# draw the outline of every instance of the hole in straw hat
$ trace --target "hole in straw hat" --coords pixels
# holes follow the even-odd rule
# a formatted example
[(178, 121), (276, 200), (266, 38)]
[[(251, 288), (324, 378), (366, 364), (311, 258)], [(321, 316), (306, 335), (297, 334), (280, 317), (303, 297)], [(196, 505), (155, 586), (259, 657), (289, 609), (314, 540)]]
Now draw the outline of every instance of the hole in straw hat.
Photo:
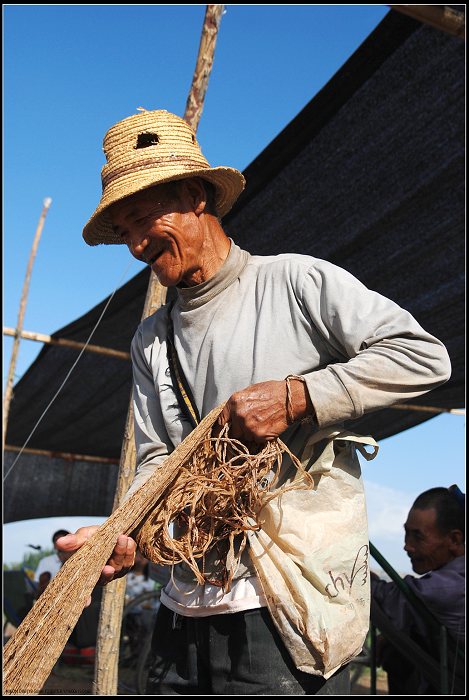
[(153, 145), (157, 145), (159, 142), (159, 138), (156, 134), (150, 133), (143, 133), (138, 135), (137, 139), (137, 143), (135, 149), (145, 148)]

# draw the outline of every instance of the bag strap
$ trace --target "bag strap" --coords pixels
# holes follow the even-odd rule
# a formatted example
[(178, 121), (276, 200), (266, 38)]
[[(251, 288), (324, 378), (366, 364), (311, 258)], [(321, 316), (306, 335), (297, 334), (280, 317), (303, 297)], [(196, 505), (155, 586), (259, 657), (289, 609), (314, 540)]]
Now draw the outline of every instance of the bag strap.
[(171, 316), (172, 309), (174, 305), (174, 300), (170, 305), (168, 312), (167, 354), (168, 362), (174, 389), (180, 406), (194, 429), (201, 420), (192, 392), (183, 372), (175, 347), (174, 336), (174, 329)]

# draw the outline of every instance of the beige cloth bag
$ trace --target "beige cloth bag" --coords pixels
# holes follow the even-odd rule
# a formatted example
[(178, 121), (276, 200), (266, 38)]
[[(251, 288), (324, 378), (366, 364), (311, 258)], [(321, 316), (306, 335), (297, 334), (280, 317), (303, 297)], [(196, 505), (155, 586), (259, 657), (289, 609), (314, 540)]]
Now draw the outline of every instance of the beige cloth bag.
[[(327, 678), (361, 651), (369, 626), (370, 596), (369, 569), (369, 544), (365, 498), (360, 466), (356, 449), (369, 461), (378, 453), (378, 446), (372, 437), (364, 437), (332, 427), (312, 435), (306, 443), (301, 459), (303, 465), (314, 479), (314, 488), (288, 491), (267, 504), (260, 513), (261, 530), (249, 532), (250, 554), (263, 588), (271, 615), (296, 666), (300, 670)], [(374, 447), (372, 454), (365, 451), (365, 444)]]

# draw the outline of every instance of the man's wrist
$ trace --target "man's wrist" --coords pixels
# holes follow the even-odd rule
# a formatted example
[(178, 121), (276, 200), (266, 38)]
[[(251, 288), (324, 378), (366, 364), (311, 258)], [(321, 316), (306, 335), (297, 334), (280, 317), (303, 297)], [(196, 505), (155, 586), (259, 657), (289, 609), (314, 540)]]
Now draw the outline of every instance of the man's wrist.
[(287, 414), (289, 423), (295, 422), (299, 420), (314, 420), (315, 416), (315, 412), (304, 377), (296, 375), (290, 375), (286, 378), (287, 392)]

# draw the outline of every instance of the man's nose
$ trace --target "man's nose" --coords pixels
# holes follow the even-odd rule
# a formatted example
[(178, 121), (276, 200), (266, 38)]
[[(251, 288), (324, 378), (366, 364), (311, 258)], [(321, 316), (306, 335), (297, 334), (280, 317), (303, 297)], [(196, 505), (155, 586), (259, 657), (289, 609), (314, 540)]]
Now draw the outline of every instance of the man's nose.
[(141, 233), (135, 232), (137, 233), (130, 233), (127, 243), (131, 252), (136, 258), (141, 259), (144, 252), (149, 243), (149, 239), (147, 235)]
[(414, 550), (414, 548), (410, 542), (406, 539), (405, 538), (404, 545), (404, 550), (409, 553)]

